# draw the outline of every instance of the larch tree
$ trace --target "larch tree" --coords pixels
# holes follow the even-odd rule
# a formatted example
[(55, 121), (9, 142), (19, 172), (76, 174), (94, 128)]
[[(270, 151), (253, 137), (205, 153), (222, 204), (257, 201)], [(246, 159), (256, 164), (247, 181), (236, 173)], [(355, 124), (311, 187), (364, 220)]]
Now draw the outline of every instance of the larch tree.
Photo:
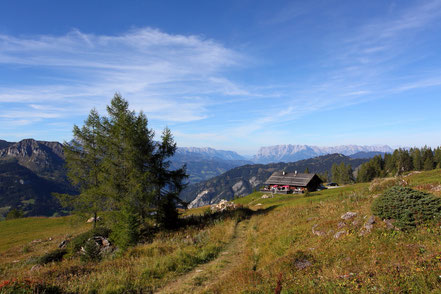
[(71, 143), (65, 143), (66, 159), (69, 177), (73, 183), (79, 187), (80, 194), (72, 196), (64, 195), (58, 197), (78, 210), (83, 210), (94, 213), (95, 220), (99, 211), (106, 210), (112, 210), (113, 237), (117, 244), (123, 248), (136, 244), (142, 234), (147, 219), (155, 215), (158, 224), (167, 228), (176, 226), (178, 219), (177, 206), (179, 194), (184, 186), (183, 182), (186, 177), (185, 166), (177, 170), (170, 170), (170, 159), (176, 150), (176, 144), (169, 129), (165, 128), (160, 142), (154, 141), (154, 131), (148, 128), (148, 120), (142, 112), (137, 114), (129, 109), (129, 103), (116, 93), (107, 109), (108, 117), (100, 117), (96, 111), (92, 110), (83, 127), (74, 126), (74, 138)]
[(55, 194), (63, 206), (73, 208), (74, 212), (82, 214), (85, 213), (93, 215), (93, 223), (95, 228), (98, 217), (98, 212), (105, 210), (108, 203), (108, 198), (102, 186), (103, 180), (103, 167), (104, 151), (102, 147), (104, 138), (103, 126), (99, 114), (94, 108), (90, 113), (84, 124), (81, 128), (75, 125), (73, 129), (73, 138), (71, 142), (65, 142), (63, 146), (68, 174), (67, 172), (68, 177), (72, 183), (79, 191), (79, 195)]

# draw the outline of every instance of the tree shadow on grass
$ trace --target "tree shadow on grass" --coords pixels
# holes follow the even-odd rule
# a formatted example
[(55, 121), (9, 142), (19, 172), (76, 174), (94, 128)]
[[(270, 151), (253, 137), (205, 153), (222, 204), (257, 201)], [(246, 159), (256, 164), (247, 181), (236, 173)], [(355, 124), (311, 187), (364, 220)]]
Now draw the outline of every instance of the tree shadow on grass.
[(191, 226), (196, 227), (204, 227), (208, 225), (212, 225), (224, 220), (234, 219), (239, 222), (243, 220), (248, 219), (256, 215), (263, 215), (268, 213), (277, 207), (279, 205), (273, 205), (266, 208), (256, 210), (248, 209), (250, 208), (241, 207), (234, 209), (230, 209), (222, 211), (212, 212), (207, 209), (207, 212), (201, 215), (191, 215), (180, 219), (180, 227), (187, 227)]

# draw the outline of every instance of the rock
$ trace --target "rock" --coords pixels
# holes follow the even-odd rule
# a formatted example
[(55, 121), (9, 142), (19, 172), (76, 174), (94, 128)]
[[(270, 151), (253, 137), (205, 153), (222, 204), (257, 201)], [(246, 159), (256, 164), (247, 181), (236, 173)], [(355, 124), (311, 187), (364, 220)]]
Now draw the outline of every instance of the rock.
[(337, 225), (338, 229), (340, 229), (346, 226), (346, 223), (342, 222), (339, 222)]
[(399, 228), (397, 228), (397, 227), (393, 225), (394, 220), (384, 219), (383, 221), (386, 225), (387, 229), (395, 230), (399, 230)]
[(352, 223), (353, 226), (358, 226), (359, 222), (358, 220), (354, 220)]
[(347, 234), (348, 233), (344, 230), (337, 232), (334, 236), (335, 239), (338, 239), (343, 236)]
[(375, 217), (374, 216), (370, 216), (368, 220), (367, 219), (367, 224), (374, 224), (375, 222)]
[(318, 225), (319, 224), (314, 224), (316, 225), (313, 225), (312, 229), (312, 233), (315, 235), (319, 236), (323, 236), (327, 234), (326, 233), (322, 231), (316, 230), (315, 229)]
[(341, 219), (348, 220), (353, 218), (358, 215), (357, 214), (356, 212), (355, 212), (347, 212), (341, 216)]
[(272, 196), (270, 195), (265, 194), (260, 198), (265, 199), (272, 198)]
[(217, 204), (213, 204), (210, 208), (212, 212), (219, 212), (227, 210), (232, 210), (237, 208), (237, 206), (235, 203), (227, 201), (223, 199)]
[[(88, 219), (87, 222), (87, 223), (91, 223), (94, 222), (95, 218), (93, 217), (92, 217)], [(101, 221), (101, 217), (98, 216), (96, 219), (97, 222)]]
[(350, 274), (340, 275), (339, 278), (344, 279), (348, 279), (356, 275), (353, 273), (348, 273)]
[(103, 246), (105, 247), (109, 247), (111, 244), (109, 240), (108, 239), (104, 239), (102, 242)]
[(32, 266), (30, 270), (31, 272), (34, 271), (39, 270), (41, 267), (41, 265), (37, 264), (33, 266)]
[(311, 266), (312, 264), (309, 260), (303, 259), (305, 260), (298, 260), (294, 262), (295, 267), (299, 270), (302, 270), (307, 268)]
[(65, 248), (69, 242), (69, 240), (63, 240), (58, 246), (58, 248)]

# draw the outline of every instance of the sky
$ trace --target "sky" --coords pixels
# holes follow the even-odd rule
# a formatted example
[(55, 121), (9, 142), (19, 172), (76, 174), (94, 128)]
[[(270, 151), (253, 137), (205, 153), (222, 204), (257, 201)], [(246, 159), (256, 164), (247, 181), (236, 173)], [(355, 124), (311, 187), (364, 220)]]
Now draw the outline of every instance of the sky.
[(300, 144), (331, 146), (347, 144), (405, 146), (439, 146), (441, 136), (441, 0), (413, 1), (346, 1), (342, 0), (290, 1), (179, 1), (117, 1), (1, 0), (0, 5), (0, 140), (15, 141), (28, 138), (61, 142), (71, 140), (73, 124), (81, 126), (92, 108), (96, 108), (101, 115), (106, 115), (106, 108), (115, 93), (120, 93), (134, 110), (145, 112), (150, 126), (159, 135), (165, 127), (170, 127), (178, 146), (195, 146), (237, 151), (241, 154), (255, 154), (260, 147), (281, 144)]

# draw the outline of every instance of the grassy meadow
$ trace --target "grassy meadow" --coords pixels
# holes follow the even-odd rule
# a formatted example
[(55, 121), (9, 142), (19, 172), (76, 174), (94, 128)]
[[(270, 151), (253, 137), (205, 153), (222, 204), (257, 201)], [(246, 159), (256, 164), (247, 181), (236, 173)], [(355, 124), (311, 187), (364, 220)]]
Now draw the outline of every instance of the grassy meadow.
[[(404, 177), (376, 180), (371, 183), (357, 184), (300, 195), (276, 195), (272, 198), (261, 199), (264, 193), (256, 192), (234, 201), (253, 210), (251, 217), (243, 218), (232, 215), (217, 219), (205, 225), (190, 225), (177, 231), (156, 233), (150, 243), (140, 244), (123, 253), (111, 255), (98, 262), (85, 262), (73, 257), (43, 265), (36, 265), (36, 259), (44, 253), (57, 248), (58, 243), (69, 235), (78, 234), (88, 229), (88, 225), (75, 223), (68, 218), (30, 218), (0, 222), (0, 283), (14, 279), (29, 279), (55, 286), (62, 292), (73, 293), (310, 293), (441, 293), (441, 228), (438, 222), (408, 231), (395, 230), (375, 216), (370, 232), (366, 232), (366, 225), (372, 216), (371, 207), (373, 201), (388, 187), (398, 184), (441, 196), (441, 170), (413, 173)], [(207, 206), (184, 212), (183, 217), (207, 214)], [(355, 216), (345, 220), (340, 217), (347, 212), (355, 212)]]

